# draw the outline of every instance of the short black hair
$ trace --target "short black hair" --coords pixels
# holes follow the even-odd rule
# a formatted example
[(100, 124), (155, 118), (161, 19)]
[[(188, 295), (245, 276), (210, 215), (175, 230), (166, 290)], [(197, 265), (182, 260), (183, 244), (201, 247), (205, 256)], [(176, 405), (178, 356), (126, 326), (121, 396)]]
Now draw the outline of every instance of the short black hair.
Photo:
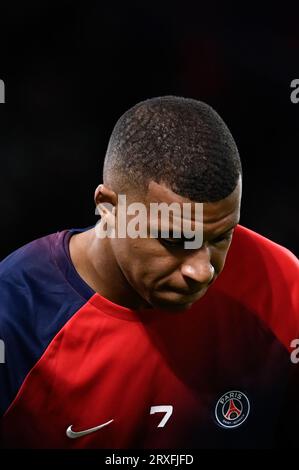
[(116, 123), (110, 138), (103, 169), (104, 183), (119, 193), (125, 193), (133, 188), (146, 194), (148, 185), (151, 180), (165, 184), (173, 191), (179, 195), (200, 202), (212, 202), (220, 200), (228, 196), (235, 188), (242, 171), (239, 153), (235, 142), (228, 128), (222, 119), (212, 107), (203, 102), (193, 99), (174, 96), (163, 96), (149, 99), (138, 103), (123, 114)]

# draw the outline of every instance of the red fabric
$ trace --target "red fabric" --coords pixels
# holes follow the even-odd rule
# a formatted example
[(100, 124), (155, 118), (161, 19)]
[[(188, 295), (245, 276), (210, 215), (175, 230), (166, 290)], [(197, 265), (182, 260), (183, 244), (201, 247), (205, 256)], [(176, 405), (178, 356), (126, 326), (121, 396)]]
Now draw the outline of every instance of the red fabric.
[[(263, 357), (271, 352), (276, 338), (287, 348), (298, 333), (298, 298), (298, 260), (286, 250), (249, 230), (239, 226), (236, 230), (223, 272), (205, 296), (184, 313), (175, 314), (156, 312), (139, 314), (135, 311), (116, 305), (96, 294), (76, 313), (58, 333), (28, 375), (3, 420), (3, 432), (4, 446), (21, 447), (105, 448), (146, 447), (183, 447), (193, 441), (197, 426), (205, 426), (208, 431), (214, 426), (212, 415), (218, 397), (230, 389), (230, 384), (238, 384), (236, 377), (244, 387), (257, 381), (256, 387), (265, 385), (262, 370), (257, 374), (255, 370)], [(73, 431), (82, 431), (112, 420), (111, 424), (85, 437), (70, 440), (66, 435), (66, 429), (73, 424)], [(172, 405), (174, 411), (164, 427), (157, 427), (165, 413), (150, 414), (151, 406)]]

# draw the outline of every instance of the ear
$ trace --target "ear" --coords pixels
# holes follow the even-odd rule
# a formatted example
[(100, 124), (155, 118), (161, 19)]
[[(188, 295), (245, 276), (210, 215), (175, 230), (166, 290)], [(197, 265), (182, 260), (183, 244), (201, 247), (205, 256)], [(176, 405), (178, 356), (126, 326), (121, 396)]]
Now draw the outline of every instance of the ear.
[(103, 184), (99, 184), (96, 189), (94, 195), (94, 197), (95, 205), (98, 206), (98, 204), (105, 203), (105, 202), (110, 204), (115, 207), (117, 203), (117, 196), (115, 192)]
[(109, 188), (103, 184), (100, 184), (96, 189), (94, 195), (94, 200), (96, 205), (95, 214), (100, 215), (102, 220), (107, 222), (112, 227), (115, 222), (116, 207), (117, 201), (117, 197), (116, 193)]

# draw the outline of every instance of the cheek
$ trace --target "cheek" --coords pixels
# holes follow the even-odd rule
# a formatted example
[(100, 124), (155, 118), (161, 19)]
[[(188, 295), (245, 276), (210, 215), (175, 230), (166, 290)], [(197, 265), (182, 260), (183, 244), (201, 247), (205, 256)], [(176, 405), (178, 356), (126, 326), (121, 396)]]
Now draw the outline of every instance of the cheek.
[(111, 243), (116, 262), (128, 279), (134, 278), (138, 275), (142, 274), (142, 269), (145, 263), (145, 259), (141, 249), (140, 248), (137, 240), (127, 239), (116, 239), (111, 241)]
[(151, 287), (155, 285), (174, 271), (177, 267), (173, 266), (174, 260), (167, 255), (156, 240), (146, 239), (121, 239), (113, 241), (113, 251), (118, 264), (130, 284), (135, 286), (140, 285)]

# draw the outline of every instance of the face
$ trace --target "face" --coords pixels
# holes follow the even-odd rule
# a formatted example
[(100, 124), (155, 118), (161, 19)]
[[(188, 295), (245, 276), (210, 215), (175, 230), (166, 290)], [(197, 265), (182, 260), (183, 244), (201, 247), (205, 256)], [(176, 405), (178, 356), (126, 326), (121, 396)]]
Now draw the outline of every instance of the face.
[[(184, 238), (165, 238), (161, 235), (157, 238), (119, 238), (109, 240), (117, 263), (127, 280), (134, 289), (149, 305), (160, 309), (185, 310), (204, 295), (223, 269), (227, 253), (231, 242), (234, 229), (239, 220), (240, 212), (241, 188), (241, 177), (237, 186), (233, 192), (226, 198), (217, 202), (203, 204), (203, 242), (200, 248), (188, 249), (184, 247)], [(195, 224), (194, 202), (178, 195), (162, 184), (150, 182), (146, 196), (142, 199), (149, 211), (150, 203), (154, 202), (171, 204), (175, 202), (181, 205), (186, 202), (191, 203), (192, 208), (189, 223)], [(127, 194), (127, 203), (138, 201), (136, 196), (130, 198)]]

